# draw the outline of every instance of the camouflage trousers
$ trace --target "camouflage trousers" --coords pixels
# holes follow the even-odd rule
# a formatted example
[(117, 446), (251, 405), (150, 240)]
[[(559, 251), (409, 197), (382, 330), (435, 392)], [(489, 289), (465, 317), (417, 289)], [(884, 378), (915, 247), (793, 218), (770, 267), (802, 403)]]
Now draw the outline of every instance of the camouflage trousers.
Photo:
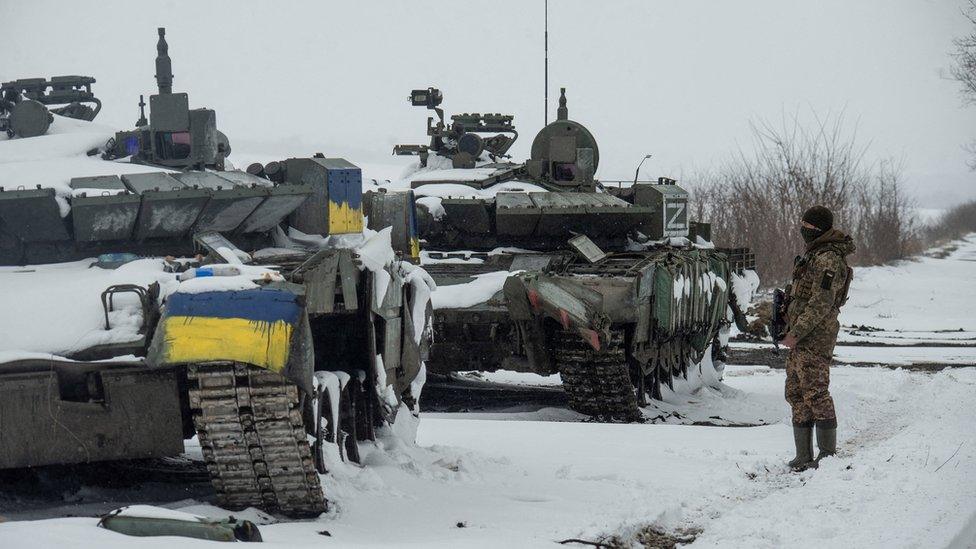
[(834, 404), (829, 392), (829, 370), (833, 344), (816, 346), (798, 346), (790, 351), (786, 364), (786, 374), (785, 397), (791, 406), (794, 425), (812, 425), (814, 421), (836, 420)]

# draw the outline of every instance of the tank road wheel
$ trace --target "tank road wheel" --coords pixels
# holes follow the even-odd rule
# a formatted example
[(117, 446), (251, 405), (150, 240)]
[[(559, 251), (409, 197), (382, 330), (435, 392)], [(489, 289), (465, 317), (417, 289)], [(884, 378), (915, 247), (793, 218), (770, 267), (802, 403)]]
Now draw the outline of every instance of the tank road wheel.
[(637, 402), (635, 388), (631, 381), (622, 332), (613, 331), (609, 346), (601, 352), (594, 351), (576, 332), (558, 331), (555, 335), (555, 360), (562, 379), (563, 387), (569, 398), (569, 407), (580, 413), (592, 416), (601, 421), (617, 421), (636, 422), (642, 418)]
[(356, 463), (361, 462), (358, 444), (358, 440), (367, 440), (366, 431), (360, 427), (359, 417), (363, 415), (368, 405), (362, 386), (358, 377), (354, 376), (348, 382), (344, 392), (348, 397), (346, 406), (340, 406), (339, 428), (341, 432), (345, 434), (343, 445), (346, 459)]
[(328, 473), (325, 456), (326, 444), (336, 444), (339, 449), (339, 457), (344, 460), (360, 463), (356, 417), (360, 390), (358, 379), (352, 378), (338, 393), (339, 404), (333, 408), (332, 397), (325, 387), (319, 387), (315, 401), (315, 441), (312, 448), (316, 469), (321, 474)]
[(333, 414), (330, 393), (322, 387), (318, 387), (313, 402), (313, 435), (315, 440), (312, 446), (312, 452), (317, 472), (326, 475), (329, 471), (326, 465), (325, 451), (327, 443), (334, 443), (333, 429), (336, 419)]
[(188, 364), (187, 371), (189, 404), (203, 454), (220, 505), (234, 510), (254, 506), (273, 513), (277, 512), (294, 517), (316, 517), (327, 509), (307, 438), (297, 386), (278, 373), (239, 363)]
[(355, 424), (349, 427), (356, 432), (360, 440), (376, 440), (377, 419), (380, 415), (376, 392), (372, 386), (361, 380), (370, 380), (365, 372), (359, 371), (360, 376), (354, 375), (350, 381), (348, 390), (355, 396), (354, 400), (355, 404), (354, 415), (347, 419)]

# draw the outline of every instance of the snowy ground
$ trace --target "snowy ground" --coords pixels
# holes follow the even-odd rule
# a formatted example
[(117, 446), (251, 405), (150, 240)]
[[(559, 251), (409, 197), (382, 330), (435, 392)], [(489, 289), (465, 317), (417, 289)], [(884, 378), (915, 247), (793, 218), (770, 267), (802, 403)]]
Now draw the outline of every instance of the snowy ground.
[[(926, 365), (976, 365), (976, 316), (973, 312), (976, 301), (973, 291), (973, 282), (976, 278), (976, 234), (930, 251), (918, 258), (889, 265), (856, 269), (849, 301), (842, 309), (840, 319), (842, 326), (834, 356), (836, 362), (847, 364)], [(735, 342), (733, 348), (752, 350), (770, 347), (766, 344)]]
[[(644, 412), (651, 422), (631, 425), (590, 423), (563, 407), (502, 409), (470, 413), (424, 413), (420, 420), (416, 447), (387, 439), (382, 450), (369, 452), (365, 467), (345, 465), (323, 479), (333, 510), (316, 521), (278, 522), (255, 511), (236, 514), (260, 522), (265, 541), (276, 547), (377, 547), (557, 547), (555, 542), (571, 538), (598, 540), (616, 534), (625, 540), (648, 525), (666, 531), (701, 530), (691, 547), (972, 547), (976, 542), (976, 488), (970, 471), (976, 466), (976, 436), (972, 427), (972, 407), (976, 397), (976, 368), (956, 366), (937, 372), (841, 365), (832, 370), (832, 388), (839, 414), (839, 456), (824, 460), (819, 470), (793, 474), (782, 465), (793, 455), (788, 408), (783, 399), (784, 371), (761, 366), (729, 366), (720, 391), (691, 383)], [(949, 252), (890, 267), (861, 269), (842, 320), (846, 326), (869, 326), (883, 331), (849, 328), (847, 342), (930, 344), (936, 347), (839, 346), (838, 359), (850, 350), (877, 353), (869, 359), (885, 365), (908, 359), (951, 362), (948, 349), (971, 357), (974, 294), (969, 288), (976, 276), (976, 241), (974, 235)], [(140, 501), (217, 517), (222, 511), (209, 505), (211, 494), (197, 483), (193, 491), (149, 489), (125, 493), (87, 486), (42, 509), (0, 489), (0, 514), (11, 520), (0, 525), (0, 547), (204, 547), (202, 541), (126, 537), (96, 528), (93, 515), (118, 505)], [(554, 386), (559, 379), (508, 373), (466, 375), (498, 384)], [(25, 274), (5, 271), (0, 276), (8, 283)], [(748, 427), (704, 426), (700, 423)]]
[[(705, 395), (684, 410), (705, 406), (716, 416), (737, 413), (745, 400), (756, 410), (755, 420), (775, 420), (771, 426), (730, 428), (658, 424), (631, 425), (539, 420), (497, 421), (491, 415), (435, 414), (423, 416), (418, 434), (419, 448), (401, 447), (375, 454), (365, 468), (345, 467), (325, 482), (327, 492), (336, 502), (331, 513), (315, 521), (262, 525), (263, 539), (280, 547), (316, 547), (328, 542), (345, 547), (397, 546), (438, 547), (554, 547), (554, 542), (569, 538), (598, 539), (605, 534), (632, 531), (651, 523), (664, 529), (697, 528), (703, 531), (692, 547), (945, 547), (976, 522), (976, 499), (969, 469), (976, 463), (976, 444), (971, 427), (971, 407), (976, 388), (976, 368), (951, 369), (936, 374), (838, 366), (832, 374), (840, 419), (840, 456), (825, 460), (818, 471), (788, 474), (782, 463), (791, 456), (787, 408), (782, 399), (783, 372), (755, 367), (730, 367), (725, 396)], [(128, 538), (96, 528), (94, 517), (0, 523), (0, 547), (168, 547), (176, 540)], [(167, 506), (212, 515), (220, 511), (186, 499)], [(182, 547), (203, 547), (205, 542), (180, 540)], [(320, 531), (332, 534), (326, 542)]]

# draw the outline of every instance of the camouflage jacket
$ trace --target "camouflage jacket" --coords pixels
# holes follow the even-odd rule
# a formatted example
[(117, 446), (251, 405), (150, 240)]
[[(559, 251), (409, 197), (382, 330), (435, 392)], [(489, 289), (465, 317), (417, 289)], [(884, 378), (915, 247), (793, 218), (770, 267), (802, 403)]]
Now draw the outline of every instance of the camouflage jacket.
[(855, 251), (855, 246), (851, 237), (835, 229), (831, 229), (809, 244), (805, 254), (796, 258), (792, 281), (786, 292), (790, 300), (788, 315), (789, 322), (788, 333), (794, 335), (800, 342), (819, 327), (836, 321), (839, 309), (846, 301), (852, 272), (847, 264), (846, 257)]

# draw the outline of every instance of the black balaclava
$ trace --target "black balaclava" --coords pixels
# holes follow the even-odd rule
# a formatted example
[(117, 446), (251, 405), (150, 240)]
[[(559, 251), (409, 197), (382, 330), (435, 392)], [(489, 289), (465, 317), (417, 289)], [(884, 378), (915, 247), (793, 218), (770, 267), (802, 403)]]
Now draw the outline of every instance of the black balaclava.
[(805, 227), (801, 227), (800, 232), (804, 242), (808, 244), (812, 242), (824, 233), (819, 229), (814, 229)]
[(822, 206), (818, 205), (810, 208), (803, 214), (802, 221), (814, 226), (815, 229), (804, 227), (800, 229), (801, 235), (806, 243), (810, 243), (815, 240), (828, 230), (832, 228), (833, 222), (833, 216), (830, 210)]

